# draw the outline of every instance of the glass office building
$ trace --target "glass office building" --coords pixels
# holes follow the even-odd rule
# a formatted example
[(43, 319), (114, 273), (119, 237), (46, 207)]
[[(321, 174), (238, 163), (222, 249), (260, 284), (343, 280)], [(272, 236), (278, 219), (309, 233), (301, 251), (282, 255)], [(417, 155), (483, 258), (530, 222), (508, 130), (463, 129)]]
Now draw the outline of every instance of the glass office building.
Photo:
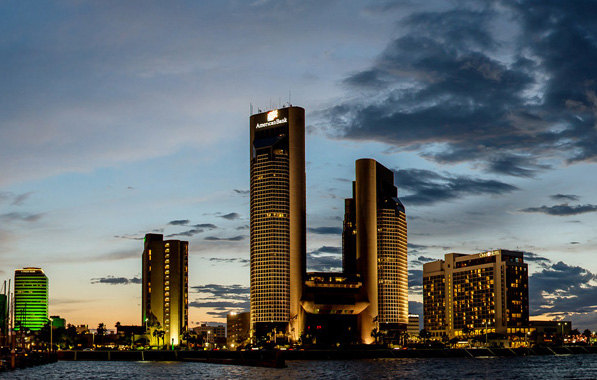
[(29, 267), (15, 270), (14, 295), (14, 329), (18, 331), (22, 330), (39, 331), (44, 325), (48, 323), (48, 288), (49, 282), (47, 277), (41, 268)]

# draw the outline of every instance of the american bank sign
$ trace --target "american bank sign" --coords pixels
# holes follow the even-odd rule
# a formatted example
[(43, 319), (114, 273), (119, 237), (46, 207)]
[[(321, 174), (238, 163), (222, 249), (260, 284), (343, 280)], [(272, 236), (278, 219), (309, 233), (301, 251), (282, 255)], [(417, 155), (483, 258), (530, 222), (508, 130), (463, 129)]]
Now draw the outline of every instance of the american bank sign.
[(289, 122), (285, 116), (283, 119), (279, 119), (278, 116), (278, 110), (274, 110), (267, 113), (267, 122), (262, 123), (258, 123), (256, 124), (256, 128), (261, 128), (273, 126)]

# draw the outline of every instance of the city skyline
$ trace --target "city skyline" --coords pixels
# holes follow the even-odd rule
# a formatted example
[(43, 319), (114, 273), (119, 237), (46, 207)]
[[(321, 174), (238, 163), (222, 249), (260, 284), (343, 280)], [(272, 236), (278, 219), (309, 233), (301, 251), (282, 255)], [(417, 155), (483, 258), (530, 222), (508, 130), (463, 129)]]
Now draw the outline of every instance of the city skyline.
[(249, 165), (246, 159), (250, 109), (272, 110), (290, 102), (306, 109), (307, 271), (340, 270), (344, 198), (350, 198), (355, 159), (373, 158), (394, 172), (398, 195), (408, 211), (409, 241), (409, 300), (413, 311), (421, 310), (422, 265), (452, 252), (472, 253), (501, 249), (524, 251), (529, 268), (530, 314), (571, 319), (575, 327), (597, 329), (597, 292), (595, 162), (597, 144), (594, 58), (597, 54), (594, 5), (584, 2), (453, 2), (327, 2), (248, 3), (220, 2), (190, 3), (179, 1), (166, 8), (161, 2), (115, 4), (59, 1), (34, 5), (10, 2), (0, 4), (6, 21), (0, 25), (3, 81), (0, 97), (0, 279), (11, 279), (18, 268), (41, 267), (50, 280), (49, 312), (75, 324), (137, 324), (141, 308), (142, 240), (146, 233), (162, 233), (166, 239), (189, 240), (189, 325), (224, 320), (226, 312), (249, 310)]

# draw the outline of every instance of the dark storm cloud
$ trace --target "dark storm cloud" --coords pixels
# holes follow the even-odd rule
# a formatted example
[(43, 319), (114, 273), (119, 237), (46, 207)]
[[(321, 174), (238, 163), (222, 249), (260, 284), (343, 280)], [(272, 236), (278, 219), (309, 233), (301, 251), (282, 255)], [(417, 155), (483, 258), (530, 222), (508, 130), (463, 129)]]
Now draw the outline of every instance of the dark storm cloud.
[(309, 271), (318, 272), (338, 272), (342, 270), (342, 247), (327, 246), (323, 246), (315, 250), (307, 253), (307, 265)]
[(124, 277), (120, 277), (106, 276), (108, 277), (99, 278), (95, 278), (91, 279), (91, 283), (94, 284), (100, 284), (119, 285), (138, 284), (142, 283), (140, 278), (133, 278), (129, 279)]
[(540, 272), (535, 273), (529, 277), (529, 290), (531, 314), (538, 314), (547, 313), (551, 314), (564, 313), (580, 313), (593, 312), (597, 307), (597, 286), (594, 286), (597, 276), (586, 269), (576, 266), (570, 266), (560, 261), (544, 269)]
[(597, 205), (588, 204), (584, 205), (571, 206), (567, 204), (559, 204), (561, 205), (550, 206), (532, 207), (519, 210), (520, 212), (529, 213), (541, 213), (549, 215), (558, 216), (569, 216), (576, 215), (593, 212), (597, 212)]
[(498, 195), (511, 192), (518, 189), (517, 187), (495, 180), (478, 179), (473, 177), (460, 175), (442, 174), (427, 170), (415, 169), (403, 169), (395, 171), (396, 182), (399, 184), (400, 189), (407, 190), (410, 194), (399, 198), (407, 205), (431, 205), (438, 202), (454, 200), (462, 198), (469, 195), (479, 195), (483, 194)]
[(342, 228), (340, 227), (308, 227), (307, 230), (308, 232), (316, 234), (331, 235), (335, 235), (342, 234)]
[(551, 199), (557, 201), (572, 201), (574, 202), (579, 201), (580, 197), (576, 195), (568, 194), (555, 194), (550, 196)]
[(213, 241), (240, 241), (244, 239), (244, 236), (239, 235), (237, 236), (236, 236), (228, 238), (223, 238), (212, 236), (205, 237), (204, 240)]
[(220, 300), (224, 299), (228, 300), (245, 301), (249, 299), (249, 287), (237, 284), (231, 285), (208, 284), (206, 285), (202, 285), (190, 287), (193, 291), (201, 294), (205, 300)]
[[(441, 163), (470, 162), (489, 172), (520, 177), (532, 177), (551, 167), (546, 161), (555, 157), (569, 163), (580, 161), (595, 161), (597, 157), (597, 132), (594, 127), (597, 119), (597, 43), (597, 29), (594, 22), (595, 8), (592, 2), (525, 0), (516, 2), (475, 2), (475, 10), (467, 9), (467, 2), (456, 3), (456, 7), (436, 12), (415, 12), (401, 21), (401, 35), (390, 42), (373, 65), (346, 78), (345, 82), (351, 93), (358, 96), (323, 111), (325, 124), (334, 127), (327, 132), (336, 137), (354, 140), (377, 141), (392, 145), (395, 151), (415, 151), (425, 158)], [(501, 49), (508, 51), (507, 60), (495, 52)]]
[(237, 213), (233, 212), (234, 213), (230, 213), (223, 215), (218, 215), (218, 217), (223, 218), (227, 220), (233, 220), (241, 218), (239, 217), (241, 216)]

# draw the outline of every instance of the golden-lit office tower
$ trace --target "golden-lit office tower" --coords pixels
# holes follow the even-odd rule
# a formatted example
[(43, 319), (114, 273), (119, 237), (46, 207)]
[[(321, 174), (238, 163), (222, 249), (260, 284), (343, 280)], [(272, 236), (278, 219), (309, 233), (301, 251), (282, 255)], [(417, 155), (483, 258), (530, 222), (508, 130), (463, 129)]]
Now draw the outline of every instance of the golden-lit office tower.
[(188, 329), (188, 242), (176, 240), (163, 240), (163, 234), (146, 234), (144, 241), (142, 287), (142, 322), (144, 326), (148, 326), (151, 330), (156, 329), (165, 331), (163, 342), (167, 345), (178, 345), (180, 336)]
[(40, 331), (42, 327), (48, 323), (48, 279), (44, 272), (41, 268), (29, 267), (15, 270), (14, 287), (14, 330), (21, 330)]
[(424, 329), (436, 338), (447, 334), (450, 338), (470, 334), (478, 335), (487, 332), (506, 334), (524, 333), (528, 331), (529, 321), (528, 288), (528, 265), (523, 261), (523, 252), (503, 250), (496, 250), (469, 255), (456, 253), (445, 254), (445, 259), (423, 264), (423, 291)]
[(405, 210), (397, 195), (393, 172), (372, 159), (358, 159), (356, 163), (356, 180), (353, 184), (353, 198), (346, 201), (343, 237), (343, 261), (344, 269), (350, 271), (355, 267), (362, 279), (361, 298), (369, 301), (369, 306), (358, 315), (359, 328), (362, 343), (372, 343), (371, 333), (373, 329), (391, 332), (405, 331), (408, 324), (408, 283), (407, 260), (407, 228)]
[(306, 267), (306, 196), (305, 161), (305, 112), (303, 108), (291, 106), (250, 116), (250, 260), (251, 277), (250, 275), (251, 324), (258, 339), (270, 333), (275, 329), (278, 335), (286, 335), (293, 341), (298, 341), (304, 325), (304, 312), (300, 304)]

